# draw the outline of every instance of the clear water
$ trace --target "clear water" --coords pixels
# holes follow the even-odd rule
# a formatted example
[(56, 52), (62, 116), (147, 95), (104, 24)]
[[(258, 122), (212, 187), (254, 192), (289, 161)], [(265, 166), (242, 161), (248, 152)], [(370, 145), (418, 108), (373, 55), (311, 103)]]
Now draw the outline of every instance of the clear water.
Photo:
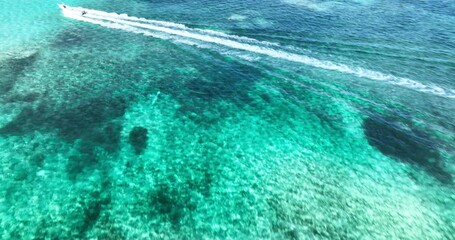
[[(55, 1), (36, 2), (0, 0), (0, 233), (2, 239), (346, 239), (455, 239), (455, 233), (455, 77), (455, 1), (397, 1), (355, 0), (333, 1), (304, 0), (190, 1), (65, 1), (68, 5), (89, 8), (88, 22), (63, 15)], [(101, 25), (93, 23), (92, 9), (161, 21), (173, 25), (157, 29), (157, 23), (139, 23), (125, 16), (122, 25), (111, 25), (121, 18), (114, 14)]]

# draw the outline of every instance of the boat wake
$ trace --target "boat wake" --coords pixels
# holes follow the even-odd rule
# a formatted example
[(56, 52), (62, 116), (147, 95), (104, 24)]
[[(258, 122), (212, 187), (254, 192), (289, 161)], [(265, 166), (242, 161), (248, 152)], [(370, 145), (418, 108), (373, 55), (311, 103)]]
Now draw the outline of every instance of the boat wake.
[(182, 43), (202, 46), (207, 48), (208, 44), (222, 46), (233, 49), (267, 56), (303, 64), (317, 68), (349, 74), (362, 78), (386, 82), (395, 85), (421, 92), (428, 93), (443, 97), (455, 99), (455, 90), (442, 88), (433, 84), (424, 84), (411, 79), (382, 73), (377, 71), (321, 60), (311, 57), (286, 51), (277, 44), (258, 40), (246, 37), (231, 35), (211, 30), (192, 28), (177, 23), (153, 20), (129, 16), (125, 14), (112, 13), (78, 7), (74, 7), (59, 5), (64, 15), (69, 18), (94, 24), (109, 28), (117, 29), (163, 39), (172, 39)]

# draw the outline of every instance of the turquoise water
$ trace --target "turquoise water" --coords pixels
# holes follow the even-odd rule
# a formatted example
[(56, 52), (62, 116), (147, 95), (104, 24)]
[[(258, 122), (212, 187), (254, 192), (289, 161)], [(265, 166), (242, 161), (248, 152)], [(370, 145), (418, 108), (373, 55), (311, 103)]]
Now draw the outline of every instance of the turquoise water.
[(56, 1), (0, 1), (0, 186), (0, 233), (2, 239), (455, 239), (455, 78), (455, 1), (397, 1), (355, 0), (333, 1), (304, 0), (190, 1), (65, 1), (70, 6), (83, 7), (88, 13), (82, 17), (79, 9), (60, 10)]

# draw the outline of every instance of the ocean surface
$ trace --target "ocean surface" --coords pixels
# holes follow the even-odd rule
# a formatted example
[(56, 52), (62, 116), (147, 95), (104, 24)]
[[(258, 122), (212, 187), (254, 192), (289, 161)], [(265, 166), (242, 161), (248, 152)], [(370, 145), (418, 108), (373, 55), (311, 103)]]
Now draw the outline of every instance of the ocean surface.
[(67, 0), (63, 12), (57, 5), (60, 1), (0, 0), (0, 239), (433, 239), (455, 239), (455, 0), (412, 1), (408, 0), (234, 0), (220, 1), (198, 0), (143, 0), (121, 1)]

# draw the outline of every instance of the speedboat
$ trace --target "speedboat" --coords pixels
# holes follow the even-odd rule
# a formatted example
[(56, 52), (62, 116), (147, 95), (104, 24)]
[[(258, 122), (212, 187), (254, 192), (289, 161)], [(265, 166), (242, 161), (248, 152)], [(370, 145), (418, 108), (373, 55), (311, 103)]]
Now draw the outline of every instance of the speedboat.
[(62, 10), (66, 9), (68, 7), (66, 5), (62, 3), (63, 4), (58, 4), (59, 8)]
[(87, 12), (85, 9), (77, 7), (71, 7), (66, 5), (62, 3), (63, 4), (58, 4), (58, 6), (62, 11), (63, 14), (68, 16), (70, 15), (81, 14), (81, 16), (83, 16), (88, 13)]

